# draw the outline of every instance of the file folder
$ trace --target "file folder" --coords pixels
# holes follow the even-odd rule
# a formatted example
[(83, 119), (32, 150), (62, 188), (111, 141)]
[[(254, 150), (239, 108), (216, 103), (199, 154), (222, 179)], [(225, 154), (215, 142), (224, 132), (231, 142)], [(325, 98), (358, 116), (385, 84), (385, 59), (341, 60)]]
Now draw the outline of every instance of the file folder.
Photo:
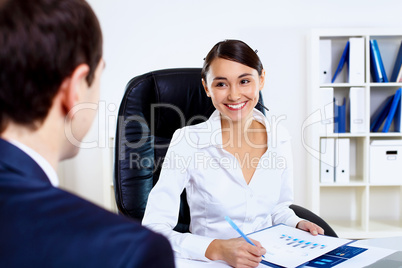
[(396, 111), (398, 107), (399, 104), (400, 106), (401, 92), (401, 88), (399, 88), (396, 92), (393, 98), (392, 102), (388, 115), (384, 124), (383, 131), (381, 131), (385, 133), (388, 132)]
[(362, 84), (364, 83), (364, 79), (365, 59), (365, 45), (363, 36), (358, 38), (350, 38), (349, 40), (350, 44), (349, 51), (349, 83)]
[(377, 41), (377, 40), (372, 39), (374, 40), (370, 40), (370, 53), (371, 59), (370, 68), (373, 81), (374, 82), (388, 82), (388, 80), (382, 60)]
[(332, 67), (332, 61), (331, 59), (332, 55), (331, 40), (327, 39), (329, 40), (320, 40), (320, 82), (323, 83), (331, 83)]
[(366, 125), (365, 112), (365, 88), (355, 87), (351, 87), (350, 90), (349, 94), (350, 104), (350, 133), (361, 133), (365, 132)]
[(397, 132), (401, 132), (401, 127), (400, 129), (401, 124), (402, 110), (401, 105), (402, 107), (402, 96), (401, 94), (401, 99), (397, 105), (397, 106), (394, 118), (394, 131)]
[(373, 132), (377, 132), (380, 128), (387, 116), (389, 112), (394, 95), (388, 96), (385, 100), (379, 107), (372, 116), (371, 119), (370, 131)]
[(349, 57), (349, 42), (348, 40), (345, 46), (344, 50), (341, 57), (334, 75), (331, 81), (333, 84), (336, 79), (337, 75), (340, 73), (344, 66), (347, 61), (348, 63)]
[(335, 99), (334, 110), (334, 115), (335, 113), (334, 122), (334, 132), (337, 133), (345, 133), (346, 131), (346, 98), (344, 98), (343, 101), (344, 102), (340, 105), (339, 106)]
[(320, 164), (320, 179), (321, 183), (334, 183), (334, 176), (335, 168), (334, 170), (335, 162), (335, 151), (334, 153), (335, 143), (334, 138), (322, 138), (320, 144), (320, 157), (321, 155)]
[(320, 134), (325, 136), (325, 135), (333, 133), (334, 129), (334, 92), (333, 88), (320, 88), (321, 102), (320, 101), (321, 107), (321, 117)]
[(402, 41), (397, 55), (395, 62), (393, 70), (391, 77), (391, 82), (402, 82), (398, 80), (401, 79), (402, 71)]
[(337, 162), (337, 165), (335, 167), (335, 182), (338, 183), (349, 183), (350, 179), (350, 140), (348, 139), (336, 139), (335, 142), (335, 162)]

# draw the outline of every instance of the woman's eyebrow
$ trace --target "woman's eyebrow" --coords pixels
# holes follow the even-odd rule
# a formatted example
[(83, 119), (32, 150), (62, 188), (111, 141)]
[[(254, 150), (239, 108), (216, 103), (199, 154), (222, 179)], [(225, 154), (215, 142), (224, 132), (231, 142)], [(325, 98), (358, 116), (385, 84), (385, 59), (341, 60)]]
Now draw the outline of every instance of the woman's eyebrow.
[(241, 75), (237, 78), (241, 78), (247, 76), (252, 76), (252, 74), (250, 73), (245, 73)]
[[(242, 78), (248, 76), (252, 76), (252, 74), (250, 73), (246, 73), (239, 75), (238, 78)], [(220, 76), (213, 78), (213, 80), (229, 80), (225, 77), (221, 77)]]
[(229, 80), (225, 77), (216, 77), (214, 78), (212, 79), (214, 80)]

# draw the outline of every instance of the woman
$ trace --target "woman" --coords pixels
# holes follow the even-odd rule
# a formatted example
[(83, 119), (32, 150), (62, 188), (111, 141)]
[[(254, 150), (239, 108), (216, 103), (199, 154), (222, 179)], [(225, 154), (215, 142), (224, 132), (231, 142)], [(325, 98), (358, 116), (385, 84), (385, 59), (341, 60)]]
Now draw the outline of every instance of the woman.
[[(281, 126), (271, 126), (265, 116), (254, 108), (258, 102), (259, 92), (264, 86), (265, 72), (257, 54), (244, 42), (236, 40), (226, 40), (216, 44), (208, 54), (205, 60), (202, 72), (202, 83), (216, 110), (206, 122), (177, 130), (174, 134), (164, 162), (158, 183), (150, 193), (143, 221), (144, 225), (168, 237), (177, 256), (194, 259), (207, 260), (223, 260), (235, 267), (257, 267), (265, 250), (258, 241), (253, 241), (256, 246), (252, 246), (239, 236), (223, 218), (228, 215), (246, 234), (280, 223), (311, 232), (312, 234), (323, 233), (323, 229), (312, 223), (298, 218), (289, 207), (293, 200), (292, 181), (292, 162), (289, 135)], [(180, 195), (185, 187), (191, 218), (190, 233), (182, 234), (172, 230), (177, 222), (180, 200)]]

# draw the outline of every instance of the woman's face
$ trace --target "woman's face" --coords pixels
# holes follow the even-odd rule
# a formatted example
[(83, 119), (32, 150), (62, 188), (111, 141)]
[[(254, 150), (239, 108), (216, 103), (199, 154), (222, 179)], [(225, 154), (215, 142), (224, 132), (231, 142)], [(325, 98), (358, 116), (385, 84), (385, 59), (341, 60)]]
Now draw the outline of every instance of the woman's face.
[(214, 106), (220, 112), (223, 117), (227, 117), (234, 122), (242, 121), (248, 119), (252, 114), (253, 109), (258, 102), (259, 92), (264, 86), (265, 71), (263, 69), (261, 76), (259, 76), (257, 70), (237, 62), (220, 58), (216, 58), (211, 63), (208, 71), (206, 75), (206, 81), (203, 80), (204, 87), (208, 96), (210, 96)]

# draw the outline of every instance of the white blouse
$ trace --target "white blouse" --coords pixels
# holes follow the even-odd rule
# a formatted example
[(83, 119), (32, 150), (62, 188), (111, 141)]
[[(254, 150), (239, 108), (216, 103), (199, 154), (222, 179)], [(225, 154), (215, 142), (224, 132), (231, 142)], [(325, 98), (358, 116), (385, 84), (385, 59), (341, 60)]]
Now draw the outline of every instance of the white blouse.
[[(238, 233), (225, 221), (224, 217), (229, 216), (245, 234), (280, 223), (295, 227), (300, 220), (289, 207), (293, 200), (293, 166), (291, 153), (290, 136), (284, 128), (278, 125), (271, 125), (262, 113), (254, 109), (253, 118), (266, 126), (268, 138), (268, 149), (258, 161), (249, 161), (257, 167), (249, 185), (245, 181), (241, 167), (248, 162), (241, 163), (230, 153), (223, 149), (220, 113), (216, 110), (207, 121), (197, 125), (185, 127), (176, 131), (173, 136), (163, 164), (159, 180), (150, 193), (142, 223), (149, 228), (166, 236), (170, 241), (176, 257), (204, 260), (208, 260), (205, 256), (205, 252), (210, 243), (215, 239), (226, 239), (239, 237)], [(187, 194), (187, 199), (191, 214), (190, 233), (180, 233), (173, 230), (177, 223), (180, 201), (180, 195), (185, 187)]]

